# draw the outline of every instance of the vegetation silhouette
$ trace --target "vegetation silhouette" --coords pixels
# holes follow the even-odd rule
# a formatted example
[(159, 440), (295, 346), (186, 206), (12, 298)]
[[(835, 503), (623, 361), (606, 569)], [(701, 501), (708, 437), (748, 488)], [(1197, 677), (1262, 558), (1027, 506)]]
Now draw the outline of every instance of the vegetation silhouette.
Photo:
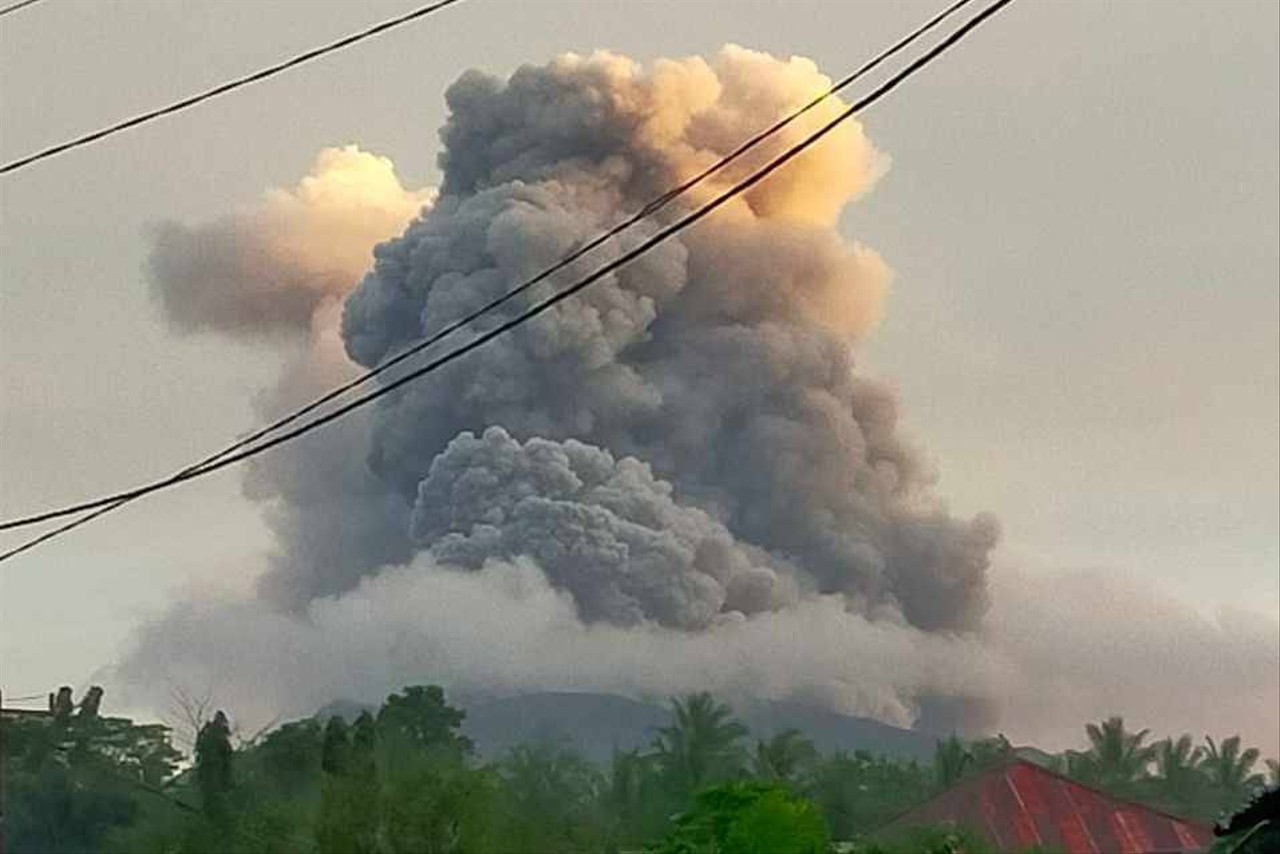
[(103, 715), (99, 688), (74, 705), (69, 689), (52, 696), (49, 713), (4, 713), (2, 734), (6, 791), (5, 844), (13, 852), (386, 852), (725, 852), (896, 851), (977, 852), (990, 846), (965, 827), (915, 828), (889, 840), (870, 834), (932, 795), (1015, 755), (1029, 756), (1090, 786), (1207, 824), (1221, 819), (1224, 846), (1272, 841), (1275, 823), (1231, 824), (1228, 817), (1252, 802), (1246, 817), (1264, 813), (1266, 784), (1280, 784), (1274, 760), (1260, 767), (1258, 752), (1234, 736), (1197, 742), (1187, 734), (1156, 740), (1117, 717), (1086, 725), (1087, 748), (1055, 755), (1013, 746), (1003, 735), (969, 742), (955, 735), (939, 741), (931, 763), (859, 752), (821, 754), (803, 732), (792, 729), (752, 740), (729, 706), (704, 692), (672, 699), (668, 724), (657, 728), (649, 749), (616, 752), (602, 765), (584, 759), (569, 743), (537, 741), (517, 746), (494, 761), (481, 761), (462, 731), (466, 712), (449, 704), (441, 687), (407, 686), (373, 712), (291, 721), (247, 741), (238, 739), (229, 716), (220, 711), (200, 726), (191, 758), (172, 747), (169, 728)]

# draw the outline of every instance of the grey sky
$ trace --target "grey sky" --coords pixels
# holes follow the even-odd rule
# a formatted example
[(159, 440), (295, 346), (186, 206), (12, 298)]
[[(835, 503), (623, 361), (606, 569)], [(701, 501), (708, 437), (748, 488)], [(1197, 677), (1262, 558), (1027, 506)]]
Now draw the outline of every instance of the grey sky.
[[(884, 322), (862, 356), (874, 371), (900, 385), (906, 422), (939, 463), (942, 491), (960, 512), (995, 511), (1005, 526), (1004, 561), (1046, 572), (1083, 567), (1130, 575), (1205, 609), (1226, 605), (1280, 615), (1280, 396), (1278, 210), (1280, 6), (1272, 2), (1018, 2), (983, 31), (865, 115), (866, 130), (894, 166), (868, 198), (848, 211), (846, 232), (879, 251), (897, 273)], [(163, 219), (205, 220), (251, 203), (268, 187), (294, 184), (321, 147), (351, 143), (393, 158), (407, 187), (434, 182), (443, 89), (468, 66), (503, 72), (565, 52), (607, 48), (641, 59), (712, 52), (725, 42), (810, 58), (837, 77), (929, 15), (938, 3), (473, 2), (183, 115), (0, 179), (0, 515), (7, 517), (165, 474), (220, 445), (252, 422), (251, 398), (274, 377), (280, 357), (270, 349), (169, 332), (151, 301), (143, 271), (149, 226)], [(6, 159), (292, 54), (411, 7), (412, 3), (65, 2), (54, 0), (0, 21), (0, 159)], [(34, 555), (0, 566), (0, 681), (8, 692), (32, 694), (110, 663), (129, 630), (183, 587), (242, 587), (252, 579), (268, 537), (231, 473), (135, 505)]]

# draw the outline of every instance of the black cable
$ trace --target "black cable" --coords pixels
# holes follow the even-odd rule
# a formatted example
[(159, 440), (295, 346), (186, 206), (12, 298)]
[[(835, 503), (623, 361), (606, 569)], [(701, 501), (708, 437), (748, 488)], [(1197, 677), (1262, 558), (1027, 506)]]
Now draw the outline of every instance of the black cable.
[[(939, 56), (1012, 0), (997, 1), (971, 19), (868, 95), (843, 111), (816, 131), (707, 203), (659, 231), (643, 242), (572, 285), (470, 341), (393, 381), (313, 420), (252, 447), (225, 456), (210, 464), (190, 467), (173, 476), (126, 491), (58, 510), (0, 523), (0, 530), (7, 530), (131, 500), (213, 472), (254, 456), (310, 432), (376, 400), (482, 346), (494, 338), (539, 315), (711, 213), (731, 199), (752, 187), (820, 140), (850, 117), (874, 103)], [(0, 560), (6, 559), (13, 553), (5, 553)]]
[(44, 149), (0, 166), (0, 174), (9, 173), (36, 162), (96, 141), (167, 115), (187, 109), (201, 102), (265, 79), (312, 60), (349, 46), (425, 16), (462, 0), (438, 0), (438, 1), (307, 52), (280, 63), (214, 87), (205, 91), (62, 143)]
[(973, 0), (958, 0), (855, 71), (838, 82), (797, 110), (753, 136), (729, 154), (691, 178), (644, 206), (641, 211), (627, 221), (625, 227), (659, 210), (675, 198), (748, 152), (768, 137), (787, 126), (832, 96), (846, 88), (921, 37)]
[(35, 4), (41, 2), (41, 0), (20, 0), (0, 9), (0, 17), (4, 16)]
[(47, 694), (35, 694), (16, 697), (3, 696), (2, 700), (7, 703), (16, 702), (47, 701)]
[[(180, 474), (208, 465), (294, 422), (444, 339), (558, 272), (617, 235), (658, 212), (681, 195), (735, 161), (771, 136), (789, 125), (829, 98), (843, 90), (924, 35), (973, 0), (957, 0), (949, 6), (899, 41), (798, 109), (751, 137), (731, 152), (691, 178), (668, 190), (642, 207), (639, 211), (588, 242), (512, 290), (491, 301), (368, 371), (326, 393), (305, 406), (244, 436), (222, 450), (183, 470)], [(130, 499), (122, 499), (40, 535), (0, 555), (1, 562), (79, 527), (128, 503)]]
[[(0, 554), (0, 563), (36, 547), (47, 541), (55, 538), (71, 531), (129, 503), (135, 499), (122, 499), (100, 507), (80, 517), (48, 531)], [(198, 467), (194, 466), (183, 470), (184, 473)]]
[[(179, 475), (212, 463), (295, 421), (431, 346), (573, 263), (587, 253), (647, 217), (659, 211), (680, 195), (745, 154), (773, 134), (790, 124), (828, 98), (842, 90), (915, 41), (972, 0), (958, 0), (943, 11), (796, 111), (756, 134), (730, 153), (696, 175), (644, 205), (640, 211), (590, 241), (514, 289), (488, 303), (352, 380), (334, 389), (301, 408), (243, 437), (217, 453), (184, 470)], [(123, 500), (44, 534), (0, 556), (1, 561), (84, 524), (128, 502)], [(0, 530), (18, 525), (0, 525)]]
[(747, 190), (815, 143), (848, 118), (878, 100), (957, 42), (993, 14), (1013, 0), (997, 0), (870, 94), (845, 110), (821, 128), (705, 205), (660, 231), (645, 241), (569, 287), (467, 343), (394, 381), (314, 420), (249, 449), (225, 456), (210, 464), (192, 466), (173, 476), (136, 488), (62, 509), (0, 523), (0, 530), (13, 529), (136, 498), (232, 465), (320, 427), (395, 390), (420, 376), (432, 372), (545, 311), (709, 214), (733, 197)]

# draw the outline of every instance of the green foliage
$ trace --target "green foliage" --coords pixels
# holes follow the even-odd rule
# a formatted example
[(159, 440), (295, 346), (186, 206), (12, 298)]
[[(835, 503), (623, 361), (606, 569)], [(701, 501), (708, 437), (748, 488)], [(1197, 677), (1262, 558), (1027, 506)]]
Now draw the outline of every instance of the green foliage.
[(981, 854), (997, 850), (977, 833), (966, 828), (947, 825), (911, 828), (872, 842), (860, 841), (847, 850), (847, 854)]
[(348, 852), (352, 854), (371, 854), (378, 851), (379, 811), (379, 788), (368, 781), (345, 775), (332, 775), (325, 780), (322, 787), (321, 804), (315, 828), (316, 841), (322, 852)]
[(498, 771), (501, 787), (499, 817), (503, 850), (514, 852), (576, 851), (599, 850), (608, 834), (599, 810), (604, 781), (598, 771), (582, 758), (564, 748), (544, 744), (516, 748), (499, 764)]
[(790, 729), (777, 734), (767, 741), (757, 740), (752, 766), (754, 774), (761, 779), (798, 784), (821, 758), (813, 743), (804, 737), (798, 730)]
[(366, 711), (357, 718), (352, 730), (352, 740), (350, 760), (352, 772), (358, 776), (371, 777), (375, 771), (377, 753), (381, 740), (373, 717)]
[(1130, 733), (1126, 728), (1122, 717), (1114, 716), (1099, 724), (1086, 724), (1086, 733), (1091, 744), (1088, 751), (1068, 753), (1068, 774), (1084, 783), (1131, 797), (1142, 790), (1138, 783), (1148, 777), (1148, 768), (1155, 758), (1156, 747), (1144, 743), (1149, 735), (1148, 729)]
[(385, 850), (393, 852), (432, 854), (493, 849), (493, 814), (498, 785), (494, 775), (484, 770), (473, 770), (460, 763), (442, 763), (438, 758), (422, 759), (402, 764), (386, 784), (383, 811)]
[(872, 832), (912, 806), (924, 800), (934, 791), (933, 775), (915, 762), (904, 763), (858, 751), (854, 754), (836, 753), (816, 767), (806, 791), (825, 814), (833, 839), (849, 839)]
[(130, 791), (81, 768), (52, 761), (42, 764), (33, 772), (6, 782), (22, 794), (12, 799), (7, 819), (12, 828), (8, 833), (10, 843), (15, 849), (27, 851), (73, 852), (94, 850), (112, 827), (131, 823), (137, 808)]
[(1207, 748), (1204, 753), (1203, 768), (1212, 783), (1228, 797), (1245, 798), (1265, 784), (1265, 778), (1260, 774), (1252, 773), (1260, 755), (1256, 748), (1241, 749), (1241, 737), (1236, 735), (1224, 739), (1219, 746), (1211, 737), (1206, 737)]
[(471, 741), (458, 733), (466, 713), (445, 703), (443, 690), (438, 686), (408, 686), (402, 693), (389, 695), (377, 716), (377, 726), (383, 738), (408, 750), (421, 750), (455, 756), (461, 756), (473, 752)]
[(745, 763), (741, 743), (748, 733), (746, 727), (733, 718), (728, 706), (717, 702), (709, 693), (692, 694), (672, 701), (672, 724), (660, 729), (654, 745), (655, 756), (671, 791), (682, 800), (707, 784), (731, 778), (740, 774)]
[(1157, 774), (1170, 788), (1191, 789), (1198, 779), (1204, 752), (1202, 748), (1194, 746), (1190, 735), (1184, 734), (1176, 740), (1170, 737), (1156, 743), (1154, 755)]
[(329, 719), (324, 730), (322, 746), (320, 767), (326, 774), (341, 774), (345, 772), (350, 764), (351, 747), (347, 723), (342, 717), (334, 716)]
[(313, 719), (307, 719), (286, 724), (267, 734), (253, 751), (266, 778), (275, 789), (282, 793), (292, 795), (304, 790), (318, 778), (322, 761), (322, 734), (319, 722)]
[[(255, 743), (233, 750), (226, 716), (220, 714), (199, 733), (194, 768), (175, 777), (177, 759), (165, 729), (76, 711), (67, 691), (57, 716), (4, 719), (4, 755), (9, 796), (8, 841), (13, 850), (87, 852), (361, 852), (365, 854), (473, 851), (824, 851), (832, 849), (856, 852), (974, 852), (986, 850), (982, 840), (953, 827), (906, 829), (892, 838), (876, 833), (889, 821), (966, 775), (1007, 759), (1013, 748), (1003, 736), (968, 742), (953, 737), (940, 743), (931, 765), (857, 753), (822, 756), (800, 732), (787, 731), (744, 747), (746, 728), (708, 694), (673, 700), (670, 724), (660, 729), (650, 750), (617, 753), (603, 770), (560, 745), (520, 746), (491, 767), (479, 765), (460, 729), (464, 712), (448, 705), (439, 687), (414, 686), (392, 695), (376, 714), (363, 713), (354, 722), (305, 720), (282, 725)], [(1197, 744), (1187, 735), (1148, 744), (1146, 731), (1129, 732), (1118, 717), (1088, 727), (1089, 750), (1057, 757), (1037, 752), (1036, 762), (1055, 763), (1087, 784), (1203, 822), (1240, 808), (1263, 783), (1256, 750), (1243, 747), (1238, 736)]]
[(615, 753), (610, 764), (607, 781), (601, 793), (602, 811), (606, 814), (611, 847), (632, 849), (642, 843), (662, 834), (665, 830), (671, 797), (665, 789), (656, 757), (633, 750)]
[(950, 737), (937, 743), (933, 763), (934, 778), (937, 789), (941, 790), (952, 786), (966, 775), (989, 768), (1009, 758), (1013, 752), (1013, 747), (1003, 735), (974, 741), (966, 743), (953, 733)]
[(827, 831), (821, 815), (815, 805), (792, 794), (781, 784), (760, 782), (732, 782), (705, 789), (697, 795), (693, 809), (678, 818), (674, 829), (665, 840), (650, 850), (664, 854), (727, 854), (734, 851), (743, 854), (802, 854), (806, 852), (826, 852), (829, 847)]
[(196, 766), (196, 779), (205, 812), (215, 824), (224, 825), (228, 818), (228, 800), (232, 787), (232, 764), (234, 751), (230, 739), (230, 727), (228, 719), (222, 711), (218, 711), (213, 719), (202, 727), (197, 737), (195, 754)]
[(112, 830), (133, 823), (139, 812), (138, 800), (148, 789), (162, 785), (173, 775), (179, 755), (168, 742), (168, 729), (158, 725), (137, 725), (128, 719), (100, 717), (95, 713), (74, 715), (67, 712), (54, 717), (5, 718), (0, 724), (7, 795), (6, 838), (13, 851), (87, 852), (99, 850)]
[(953, 733), (950, 737), (937, 743), (933, 764), (936, 783), (939, 789), (945, 789), (958, 781), (968, 769), (973, 757), (963, 742)]

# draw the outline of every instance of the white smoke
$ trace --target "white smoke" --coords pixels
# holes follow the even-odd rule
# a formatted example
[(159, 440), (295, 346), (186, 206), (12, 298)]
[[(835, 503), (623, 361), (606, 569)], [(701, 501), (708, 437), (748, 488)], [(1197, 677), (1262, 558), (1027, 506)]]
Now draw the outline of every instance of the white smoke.
[(406, 191), (400, 184), (390, 160), (350, 147), (323, 150), (316, 159), (311, 173), (292, 190), (274, 189), (253, 209), (195, 228), (170, 221), (156, 228), (150, 266), (155, 293), (170, 323), (185, 331), (207, 330), (246, 337), (308, 331), (316, 308), (327, 300), (342, 299), (366, 268), (371, 246), (396, 234), (435, 194), (429, 191)]
[[(308, 439), (281, 448), (250, 466), (245, 488), (262, 506), (278, 542), (254, 601), (185, 601), (145, 627), (120, 673), (145, 693), (149, 684), (211, 686), (245, 719), (305, 713), (338, 696), (372, 700), (408, 682), (437, 682), (469, 694), (541, 689), (594, 689), (649, 697), (703, 688), (738, 697), (814, 697), (842, 710), (909, 726), (929, 706), (995, 714), (982, 722), (1040, 738), (1114, 711), (1148, 724), (1203, 714), (1197, 690), (1178, 696), (1161, 649), (1179, 649), (1183, 677), (1225, 690), (1243, 679), (1258, 690), (1226, 697), (1218, 718), (1255, 733), (1277, 699), (1275, 625), (1240, 633), (1154, 599), (1111, 610), (1121, 588), (1061, 581), (1049, 596), (1007, 579), (990, 592), (987, 572), (999, 532), (994, 518), (955, 519), (935, 492), (934, 467), (900, 432), (894, 393), (856, 370), (853, 347), (876, 325), (891, 272), (873, 250), (848, 241), (835, 227), (841, 208), (869, 190), (888, 163), (851, 123), (718, 213), (488, 346)], [(727, 47), (712, 60), (658, 61), (649, 71), (617, 55), (567, 56), (502, 80), (470, 71), (448, 90), (440, 195), (403, 189), (389, 161), (350, 148), (325, 152), (297, 190), (273, 192), (259, 207), (210, 225), (159, 230), (151, 262), (160, 303), (176, 325), (246, 337), (289, 331), (307, 342), (260, 406), (276, 416), (503, 294), (830, 85), (812, 63)], [(638, 243), (657, 227), (651, 224), (611, 240), (593, 255), (474, 326), (483, 331)], [(694, 195), (705, 199), (842, 108), (835, 98)], [(1101, 638), (1110, 657), (1093, 672)]]
[(657, 700), (688, 691), (711, 690), (732, 701), (803, 696), (842, 711), (908, 727), (918, 718), (922, 698), (941, 697), (989, 706), (994, 716), (983, 723), (1016, 741), (1056, 749), (1081, 746), (1083, 724), (1115, 713), (1159, 735), (1241, 733), (1271, 757), (1280, 752), (1275, 716), (1280, 703), (1280, 626), (1270, 619), (1236, 613), (1210, 619), (1135, 582), (1084, 573), (1038, 578), (1002, 570), (987, 630), (969, 637), (922, 632), (887, 614), (852, 614), (839, 596), (809, 596), (790, 607), (749, 617), (725, 616), (698, 632), (583, 622), (572, 599), (529, 561), (490, 562), (476, 572), (437, 565), (425, 554), (407, 566), (389, 568), (344, 594), (314, 600), (303, 615), (282, 613), (261, 601), (185, 601), (142, 630), (135, 652), (117, 673), (140, 705), (165, 703), (170, 684), (213, 693), (250, 729), (276, 718), (305, 715), (337, 697), (375, 701), (406, 684), (439, 683), (458, 698), (541, 690), (595, 690)]

